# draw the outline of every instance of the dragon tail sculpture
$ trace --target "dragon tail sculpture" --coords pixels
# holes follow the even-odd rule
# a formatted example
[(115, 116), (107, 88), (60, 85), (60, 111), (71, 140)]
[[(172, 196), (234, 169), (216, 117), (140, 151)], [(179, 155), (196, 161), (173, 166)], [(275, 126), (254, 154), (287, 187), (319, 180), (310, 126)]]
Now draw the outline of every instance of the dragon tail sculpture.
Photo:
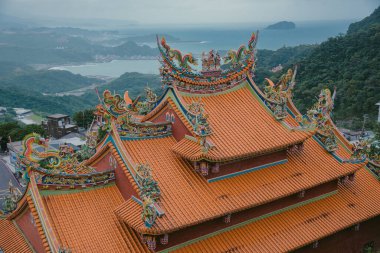
[(255, 49), (257, 42), (259, 31), (255, 32), (257, 33), (253, 32), (250, 39), (248, 43), (248, 48), (251, 52), (252, 51)]

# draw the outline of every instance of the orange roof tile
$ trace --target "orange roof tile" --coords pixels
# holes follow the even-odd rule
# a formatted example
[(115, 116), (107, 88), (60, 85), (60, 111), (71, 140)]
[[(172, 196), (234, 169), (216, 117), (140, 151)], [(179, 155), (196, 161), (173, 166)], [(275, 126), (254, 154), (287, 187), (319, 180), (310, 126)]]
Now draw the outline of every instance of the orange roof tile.
[(62, 246), (71, 249), (72, 252), (100, 252), (98, 251), (108, 252), (112, 249), (112, 252), (148, 252), (145, 246), (141, 244), (136, 235), (129, 229), (121, 224), (114, 215), (113, 210), (124, 201), (116, 186), (112, 185), (86, 191), (56, 195), (50, 195), (44, 196), (45, 204), (49, 211), (49, 215), (53, 224), (53, 228), (59, 238)]
[[(207, 138), (216, 146), (206, 154), (206, 159), (216, 161), (230, 160), (238, 158), (261, 155), (284, 149), (291, 145), (299, 143), (310, 137), (312, 133), (301, 131), (292, 131), (284, 126), (269, 113), (255, 96), (245, 82), (241, 88), (223, 93), (218, 93), (211, 96), (209, 95), (202, 96), (202, 102), (206, 111), (209, 116), (208, 121), (212, 130), (212, 134)], [(173, 151), (189, 159), (195, 160), (199, 159), (199, 148), (196, 148), (191, 141), (184, 139), (173, 147)], [(182, 93), (182, 97), (188, 105), (196, 98), (187, 93)]]
[(354, 182), (350, 182), (345, 185), (340, 185), (338, 193), (333, 196), (294, 209), (283, 213), (266, 218), (195, 243), (186, 247), (180, 249), (174, 252), (226, 252), (230, 249), (238, 247), (240, 252), (287, 252), (301, 247), (351, 226), (357, 223), (367, 220), (380, 214), (380, 191), (379, 182), (364, 169), (360, 169)]
[(125, 202), (117, 211), (117, 215), (139, 232), (162, 233), (172, 231), (217, 217), (268, 202), (320, 184), (353, 172), (360, 168), (363, 164), (341, 164), (328, 153), (313, 139), (306, 140), (303, 152), (290, 154), (287, 163), (227, 179), (209, 183), (194, 171), (191, 164), (171, 152), (171, 148), (176, 142), (173, 136), (163, 138), (142, 140), (124, 141), (125, 146), (132, 158), (134, 163), (149, 163), (152, 168), (152, 175), (159, 185), (161, 190), (160, 206), (164, 209), (165, 215), (158, 219), (151, 229), (146, 229), (141, 220), (141, 207), (131, 202)]
[(0, 219), (0, 250), (2, 250), (7, 253), (20, 253), (33, 252), (28, 243), (21, 232), (18, 229), (14, 223), (8, 220), (2, 219)]

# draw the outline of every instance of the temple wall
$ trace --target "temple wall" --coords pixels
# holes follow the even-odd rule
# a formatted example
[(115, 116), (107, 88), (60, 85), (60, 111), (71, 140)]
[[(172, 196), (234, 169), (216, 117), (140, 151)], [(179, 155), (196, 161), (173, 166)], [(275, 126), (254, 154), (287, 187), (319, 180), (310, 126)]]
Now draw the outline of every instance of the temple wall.
[(96, 171), (101, 172), (106, 171), (112, 169), (112, 165), (111, 167), (109, 158), (110, 159), (111, 154), (110, 152), (106, 152), (108, 153), (101, 158), (101, 159), (96, 161), (96, 162), (90, 165), (96, 169)]
[(256, 157), (231, 163), (223, 164), (220, 165), (220, 168), (218, 173), (211, 173), (211, 170), (210, 173), (204, 178), (209, 179), (222, 176), (223, 176), (234, 173), (242, 172), (245, 170), (251, 169), (256, 167), (263, 166), (267, 164), (269, 165), (276, 162), (287, 159), (287, 154), (286, 150), (284, 150), (265, 155)]
[(166, 245), (162, 245), (158, 244), (156, 251), (162, 250), (188, 241), (228, 227), (245, 221), (267, 215), (273, 212), (301, 202), (306, 201), (337, 190), (338, 184), (337, 180), (331, 181), (310, 189), (306, 190), (304, 198), (300, 198), (297, 193), (262, 205), (247, 209), (237, 213), (232, 214), (229, 224), (224, 222), (224, 217), (222, 217), (189, 227), (169, 234), (169, 243)]
[(40, 238), (37, 226), (35, 225), (35, 221), (33, 217), (29, 208), (28, 208), (24, 211), (25, 212), (15, 219), (16, 223), (30, 243), (35, 251), (39, 253), (41, 252), (45, 252), (43, 244), (41, 238)]
[(115, 171), (115, 181), (118, 188), (122, 195), (125, 200), (129, 199), (132, 195), (137, 196), (138, 196), (132, 185), (122, 169), (120, 162), (118, 162), (116, 158), (111, 152), (107, 152), (107, 154), (103, 156), (100, 160), (96, 161), (97, 162), (91, 165), (91, 166), (95, 167), (97, 171), (104, 171), (112, 169), (116, 170)]
[[(374, 252), (378, 252), (380, 249), (380, 216), (361, 223), (358, 231), (355, 231), (354, 227), (351, 227), (338, 232), (326, 238), (322, 239), (318, 241), (318, 247), (314, 248), (311, 244), (304, 247), (292, 252), (297, 253), (323, 253), (327, 252), (332, 253), (338, 253), (345, 252), (343, 253)], [(376, 250), (370, 251), (364, 251), (364, 245), (373, 241)]]
[(170, 106), (167, 106), (164, 110), (163, 109), (153, 121), (152, 119), (152, 122), (157, 123), (166, 121), (166, 114), (169, 113), (169, 115), (174, 115), (174, 123), (172, 123), (172, 130), (174, 138), (178, 141), (182, 139), (186, 134), (188, 135), (192, 135), (189, 131), (175, 112)]

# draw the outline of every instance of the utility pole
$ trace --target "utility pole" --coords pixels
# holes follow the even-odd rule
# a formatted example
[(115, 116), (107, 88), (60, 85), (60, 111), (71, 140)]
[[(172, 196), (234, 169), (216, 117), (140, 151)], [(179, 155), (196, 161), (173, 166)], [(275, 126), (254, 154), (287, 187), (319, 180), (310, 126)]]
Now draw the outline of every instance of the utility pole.
[(365, 114), (363, 116), (363, 123), (361, 133), (361, 137), (364, 137), (365, 133), (365, 125), (367, 118), (368, 120), (368, 116), (369, 115)]

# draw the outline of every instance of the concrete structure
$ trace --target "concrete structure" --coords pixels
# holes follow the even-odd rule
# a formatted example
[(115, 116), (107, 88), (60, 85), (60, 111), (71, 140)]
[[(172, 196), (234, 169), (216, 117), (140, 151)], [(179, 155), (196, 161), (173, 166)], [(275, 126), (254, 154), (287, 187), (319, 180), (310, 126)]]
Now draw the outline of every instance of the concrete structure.
[(68, 115), (60, 114), (54, 114), (47, 116), (47, 119), (42, 122), (42, 126), (45, 130), (48, 135), (57, 139), (58, 139), (70, 133), (77, 132), (78, 132), (78, 126), (74, 124), (71, 124), (71, 121), (69, 116)]
[(378, 120), (379, 124), (380, 122), (380, 102), (379, 102), (375, 105), (379, 106)]

